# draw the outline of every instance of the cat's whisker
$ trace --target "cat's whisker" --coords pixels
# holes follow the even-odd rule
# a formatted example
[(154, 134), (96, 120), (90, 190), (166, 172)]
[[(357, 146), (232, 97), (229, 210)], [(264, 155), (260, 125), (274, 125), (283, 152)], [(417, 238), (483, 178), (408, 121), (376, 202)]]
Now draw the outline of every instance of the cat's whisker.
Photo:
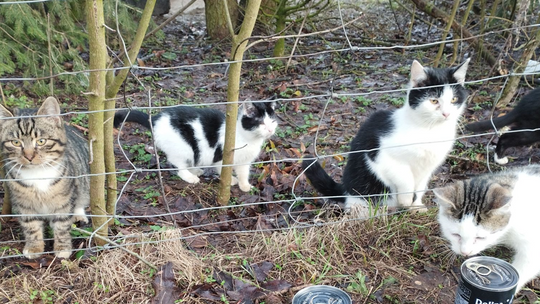
[(8, 176), (11, 171), (17, 167), (17, 165), (20, 165), (22, 168), (22, 164), (17, 164), (13, 166), (5, 173), (6, 178)]

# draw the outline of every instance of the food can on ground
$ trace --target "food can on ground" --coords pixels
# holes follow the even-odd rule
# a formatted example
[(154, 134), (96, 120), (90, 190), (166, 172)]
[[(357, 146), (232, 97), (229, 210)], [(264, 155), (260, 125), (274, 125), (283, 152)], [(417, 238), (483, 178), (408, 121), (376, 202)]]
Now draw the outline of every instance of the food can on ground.
[(313, 285), (305, 288), (296, 293), (292, 300), (292, 304), (351, 304), (352, 301), (349, 295), (340, 289), (335, 287), (323, 285)]
[(481, 256), (477, 256), (466, 260), (461, 266), (461, 280), (458, 288), (456, 294), (455, 304), (507, 304), (512, 303), (519, 276), (514, 267), (510, 264), (500, 259), (491, 257)]

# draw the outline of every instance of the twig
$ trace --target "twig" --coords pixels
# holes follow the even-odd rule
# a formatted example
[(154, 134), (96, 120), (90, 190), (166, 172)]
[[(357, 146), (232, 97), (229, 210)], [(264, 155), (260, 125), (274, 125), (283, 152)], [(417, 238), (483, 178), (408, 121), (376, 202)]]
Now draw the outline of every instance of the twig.
[[(117, 247), (134, 256), (147, 265), (155, 270), (159, 269), (154, 265), (145, 259), (143, 258), (138, 254), (122, 246), (118, 247), (116, 243), (98, 234), (94, 234), (94, 238), (95, 237), (114, 246), (115, 247)], [(94, 233), (79, 228), (73, 225), (72, 229), (81, 233), (88, 234), (86, 235), (91, 235)]]

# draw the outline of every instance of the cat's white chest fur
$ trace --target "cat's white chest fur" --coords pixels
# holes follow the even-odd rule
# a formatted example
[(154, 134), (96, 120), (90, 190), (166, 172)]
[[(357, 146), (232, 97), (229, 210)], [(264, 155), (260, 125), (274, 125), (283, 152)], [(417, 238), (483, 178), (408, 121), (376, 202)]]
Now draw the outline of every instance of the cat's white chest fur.
[(61, 176), (61, 171), (58, 165), (56, 166), (42, 166), (33, 168), (21, 169), (18, 174), (17, 178), (22, 180), (21, 182), (42, 192), (45, 192), (49, 190), (51, 185), (55, 182), (55, 180)]

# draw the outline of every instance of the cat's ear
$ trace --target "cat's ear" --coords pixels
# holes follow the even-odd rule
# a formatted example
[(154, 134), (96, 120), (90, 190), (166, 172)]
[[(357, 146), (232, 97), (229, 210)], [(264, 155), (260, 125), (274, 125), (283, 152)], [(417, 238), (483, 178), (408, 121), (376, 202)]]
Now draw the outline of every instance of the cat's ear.
[(243, 111), (244, 115), (248, 117), (252, 117), (256, 116), (257, 112), (257, 109), (253, 103), (249, 102), (245, 102), (242, 107), (243, 107)]
[(13, 114), (2, 105), (0, 103), (0, 118), (6, 118), (13, 117)]
[(465, 78), (469, 62), (470, 62), (470, 58), (468, 58), (460, 65), (455, 68), (454, 69), (453, 77), (457, 80), (459, 84), (463, 85), (465, 81)]
[(435, 195), (435, 197), (434, 201), (441, 207), (452, 209), (456, 209), (456, 205), (455, 204), (457, 192), (457, 187), (460, 187), (456, 184), (452, 184), (444, 187), (436, 188), (432, 190)]
[(416, 87), (427, 78), (427, 74), (423, 66), (416, 60), (414, 60), (411, 66), (410, 85), (412, 87)]
[(56, 98), (52, 97), (48, 97), (43, 103), (41, 107), (37, 110), (37, 115), (48, 115), (47, 119), (51, 119), (52, 120), (59, 126), (62, 124), (62, 120), (60, 116), (60, 109), (59, 104)]
[(494, 184), (490, 186), (487, 196), (488, 196), (488, 201), (491, 202), (490, 209), (495, 210), (504, 211), (509, 208), (512, 197), (510, 190), (504, 187), (499, 184)]

